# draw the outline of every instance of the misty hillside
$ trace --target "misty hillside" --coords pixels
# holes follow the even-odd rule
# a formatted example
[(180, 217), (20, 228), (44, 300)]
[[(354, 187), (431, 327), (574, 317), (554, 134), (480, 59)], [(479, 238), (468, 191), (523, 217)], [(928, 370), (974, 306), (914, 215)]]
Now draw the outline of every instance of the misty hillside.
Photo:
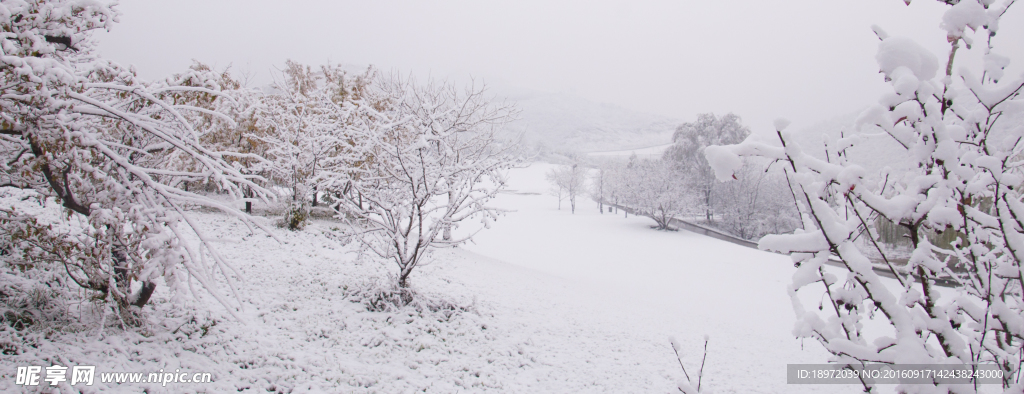
[(662, 116), (634, 111), (611, 104), (594, 102), (565, 93), (551, 93), (521, 89), (495, 89), (493, 93), (516, 104), (522, 112), (519, 119), (509, 126), (511, 133), (523, 133), (524, 143), (531, 148), (550, 151), (570, 150), (585, 151), (600, 151), (646, 147), (668, 143), (674, 128), (683, 121)]
[[(896, 143), (894, 139), (878, 129), (866, 128), (857, 131), (856, 123), (861, 111), (853, 112), (830, 119), (799, 130), (791, 130), (795, 142), (799, 144), (804, 151), (821, 159), (826, 159), (824, 147), (826, 142), (834, 144), (843, 136), (859, 135), (863, 139), (847, 151), (853, 161), (863, 166), (869, 175), (877, 174), (886, 167), (896, 170), (906, 170), (913, 165), (905, 150)], [(773, 144), (778, 145), (778, 138), (775, 134), (759, 133), (754, 137)]]

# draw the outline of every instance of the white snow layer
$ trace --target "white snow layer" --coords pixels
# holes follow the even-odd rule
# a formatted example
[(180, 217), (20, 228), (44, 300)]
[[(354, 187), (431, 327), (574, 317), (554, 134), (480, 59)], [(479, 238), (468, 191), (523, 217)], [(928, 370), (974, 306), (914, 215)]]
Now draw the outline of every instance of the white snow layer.
[(901, 67), (905, 67), (919, 80), (929, 80), (935, 77), (939, 67), (938, 60), (934, 54), (919, 44), (908, 38), (902, 37), (888, 37), (881, 42), (876, 58), (881, 71), (889, 77), (895, 79), (892, 73)]
[(339, 244), (335, 222), (320, 221), (299, 232), (273, 229), (283, 244), (214, 213), (193, 213), (210, 234), (219, 236), (219, 249), (247, 278), (240, 286), (241, 320), (232, 319), (210, 296), (179, 306), (168, 302), (162, 287), (148, 313), (153, 318), (145, 327), (127, 332), (112, 328), (75, 330), (55, 327), (34, 334), (36, 347), (0, 359), (0, 392), (18, 392), (13, 375), (18, 365), (97, 365), (98, 372), (155, 372), (161, 369), (214, 373), (213, 384), (94, 384), (85, 392), (305, 392), (394, 393), (402, 392), (623, 393), (674, 392), (682, 374), (668, 338), (677, 337), (688, 372), (698, 370), (705, 335), (710, 334), (703, 386), (720, 393), (765, 393), (858, 392), (858, 386), (786, 385), (786, 363), (824, 363), (828, 356), (817, 343), (794, 340), (794, 314), (786, 290), (794, 270), (790, 258), (737, 246), (691, 233), (654, 231), (650, 219), (599, 212), (595, 203), (583, 200), (575, 215), (557, 208), (556, 197), (544, 195), (546, 164), (510, 171), (512, 193), (504, 194), (493, 203), (512, 210), (465, 248), (439, 251), (432, 262), (412, 274), (411, 281), (422, 300), (451, 302), (456, 309), (405, 308), (389, 312), (369, 312), (353, 295), (387, 275), (379, 262), (356, 259), (352, 247)]

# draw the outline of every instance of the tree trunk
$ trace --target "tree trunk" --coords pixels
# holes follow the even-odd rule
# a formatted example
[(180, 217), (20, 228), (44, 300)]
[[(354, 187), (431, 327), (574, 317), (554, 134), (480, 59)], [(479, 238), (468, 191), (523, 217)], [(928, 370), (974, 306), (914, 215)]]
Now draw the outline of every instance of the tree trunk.
[[(450, 222), (446, 222), (444, 226), (443, 235), (443, 240), (447, 241), (451, 241), (451, 234), (452, 226)], [(449, 212), (453, 211), (452, 210), (451, 206), (454, 196), (454, 192), (449, 190), (448, 194), (448, 198)], [(445, 218), (448, 219), (450, 218)]]
[(710, 189), (706, 189), (705, 192), (705, 199), (706, 221), (709, 223), (713, 222), (712, 221), (711, 207), (710, 203), (711, 199), (711, 194)]
[(127, 252), (123, 246), (115, 246), (111, 253), (114, 264), (114, 275), (116, 291), (121, 293), (125, 298), (118, 302), (125, 302), (123, 305), (129, 304), (140, 308), (146, 305), (157, 287), (156, 283), (151, 281), (143, 283), (142, 287), (135, 295), (129, 295), (131, 284), (131, 279), (127, 259)]
[(114, 246), (111, 252), (111, 255), (114, 265), (113, 269), (114, 273), (115, 285), (118, 291), (126, 294), (130, 290), (129, 285), (129, 280), (127, 260), (127, 256), (124, 247), (118, 246)]
[(137, 294), (133, 298), (136, 300), (131, 304), (140, 308), (146, 305), (157, 287), (157, 283), (150, 281), (143, 283), (142, 287)]
[[(246, 201), (245, 204), (245, 211), (248, 215), (252, 213), (252, 202), (250, 201)], [(246, 187), (244, 190), (245, 192), (243, 197), (250, 198), (252, 197), (252, 192), (251, 187)]]
[(412, 271), (410, 271), (403, 274), (400, 273), (399, 280), (398, 278), (398, 283), (399, 289), (404, 290), (409, 288), (409, 284), (408, 277), (411, 272)]

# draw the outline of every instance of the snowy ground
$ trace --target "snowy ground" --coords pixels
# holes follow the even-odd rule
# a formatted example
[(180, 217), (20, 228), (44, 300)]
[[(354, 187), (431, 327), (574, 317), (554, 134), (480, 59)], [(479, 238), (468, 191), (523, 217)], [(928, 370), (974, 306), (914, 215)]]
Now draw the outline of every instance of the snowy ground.
[(595, 152), (588, 153), (588, 156), (595, 157), (620, 158), (625, 159), (636, 153), (637, 157), (648, 158), (654, 158), (661, 157), (665, 150), (666, 150), (674, 144), (664, 144), (648, 147), (635, 149)]
[(859, 392), (857, 386), (802, 386), (786, 384), (786, 363), (823, 363), (827, 356), (816, 342), (799, 343), (790, 333), (794, 317), (785, 289), (793, 269), (789, 259), (688, 233), (653, 231), (649, 220), (599, 212), (593, 202), (581, 201), (575, 214), (544, 193), (546, 164), (512, 171), (511, 190), (493, 203), (517, 211), (508, 213), (465, 248), (438, 251), (433, 262), (413, 274), (412, 283), (426, 304), (451, 307), (408, 307), (395, 311), (373, 312), (358, 300), (386, 275), (380, 263), (356, 258), (352, 244), (342, 247), (336, 223), (322, 220), (297, 233), (274, 228), (282, 244), (261, 233), (254, 234), (222, 214), (196, 213), (197, 218), (219, 239), (220, 250), (247, 278), (233, 302), (242, 306), (235, 319), (210, 296), (180, 304), (169, 303), (164, 293), (151, 307), (152, 321), (141, 329), (126, 332), (94, 325), (36, 326), (0, 339), (20, 345), (0, 359), (0, 392), (24, 390), (13, 384), (15, 367), (27, 365), (97, 365), (97, 372), (151, 372), (175, 370), (214, 373), (213, 384), (118, 384), (98, 382), (84, 391), (215, 392), (231, 391), (274, 392), (596, 392), (672, 392), (682, 374), (668, 340), (674, 335), (685, 349), (684, 362), (691, 374), (699, 368), (703, 335), (710, 335), (704, 383), (718, 393)]
[(631, 356), (638, 362), (658, 365), (676, 378), (682, 374), (666, 338), (673, 335), (691, 352), (683, 357), (690, 372), (699, 364), (703, 334), (710, 335), (706, 380), (718, 392), (754, 393), (763, 392), (856, 392), (853, 386), (791, 386), (786, 384), (786, 363), (821, 363), (828, 358), (817, 343), (796, 341), (791, 333), (794, 316), (786, 291), (793, 269), (788, 257), (754, 250), (687, 232), (661, 232), (650, 229), (651, 219), (599, 212), (595, 203), (582, 199), (575, 214), (569, 213), (567, 202), (559, 212), (556, 198), (544, 194), (549, 188), (543, 177), (548, 165), (536, 164), (513, 174), (510, 187), (519, 193), (502, 196), (496, 204), (517, 209), (477, 236), (475, 245), (466, 246), (468, 250), (563, 279), (577, 286), (576, 291), (586, 294), (590, 305), (604, 305), (605, 315), (620, 315), (609, 323), (614, 329), (633, 333), (632, 338), (614, 340), (631, 342)]

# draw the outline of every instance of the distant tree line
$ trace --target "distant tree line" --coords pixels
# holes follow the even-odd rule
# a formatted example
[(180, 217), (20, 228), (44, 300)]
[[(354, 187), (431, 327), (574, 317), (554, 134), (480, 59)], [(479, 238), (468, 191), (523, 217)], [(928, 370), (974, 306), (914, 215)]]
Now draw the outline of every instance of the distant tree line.
[[(638, 215), (649, 217), (655, 221), (657, 230), (671, 229), (672, 219), (684, 219), (724, 231), (744, 239), (756, 239), (768, 233), (792, 231), (799, 223), (790, 193), (780, 170), (774, 169), (766, 161), (749, 160), (735, 175), (736, 182), (724, 183), (717, 180), (703, 152), (708, 145), (739, 143), (748, 137), (750, 132), (737, 116), (731, 113), (721, 117), (708, 113), (698, 115), (696, 121), (679, 125), (672, 137), (673, 144), (658, 158), (643, 158), (633, 155), (626, 160), (600, 159), (588, 158), (580, 154), (566, 154), (569, 163), (558, 167), (550, 172), (548, 178), (555, 186), (554, 191), (559, 197), (574, 202), (576, 196), (589, 192), (603, 213), (605, 203), (628, 208)], [(589, 186), (585, 189), (579, 186), (588, 179)]]

